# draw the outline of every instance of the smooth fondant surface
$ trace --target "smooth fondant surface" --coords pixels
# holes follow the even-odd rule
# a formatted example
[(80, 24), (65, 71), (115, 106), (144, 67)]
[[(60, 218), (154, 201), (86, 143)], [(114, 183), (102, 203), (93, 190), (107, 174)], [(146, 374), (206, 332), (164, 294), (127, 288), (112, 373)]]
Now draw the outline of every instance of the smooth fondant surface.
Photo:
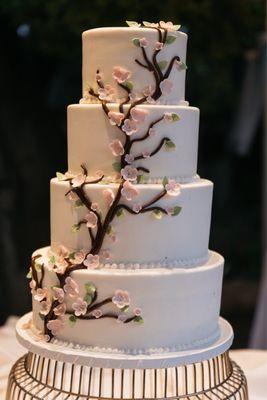
[[(176, 146), (175, 150), (169, 152), (164, 146), (155, 156), (142, 160), (136, 161), (131, 165), (144, 167), (149, 169), (148, 180), (152, 181), (167, 176), (178, 181), (190, 181), (197, 174), (198, 129), (199, 125), (199, 109), (193, 107), (181, 106), (142, 105), (135, 108), (149, 112), (144, 123), (140, 125), (138, 130), (133, 136), (138, 138), (144, 135), (148, 129), (150, 124), (160, 118), (166, 113), (176, 113), (180, 119), (175, 122), (167, 123), (162, 121), (155, 125), (155, 135), (142, 142), (137, 142), (133, 145), (131, 153), (135, 156), (141, 155), (145, 151), (151, 152), (156, 148), (163, 138), (168, 137)], [(87, 167), (89, 175), (94, 175), (95, 171), (101, 170), (106, 177), (114, 178), (117, 174), (114, 170), (112, 164), (120, 158), (113, 155), (109, 147), (110, 143), (115, 139), (119, 139), (124, 144), (125, 136), (116, 126), (112, 126), (104, 112), (101, 105), (97, 104), (81, 104), (68, 106), (68, 170), (73, 173), (80, 173), (82, 163)], [(113, 111), (118, 111), (118, 105), (113, 104), (108, 107)], [(124, 106), (125, 113), (130, 106)]]
[[(133, 215), (126, 212), (124, 216), (120, 218), (115, 217), (111, 225), (117, 239), (114, 243), (107, 234), (101, 249), (108, 249), (111, 254), (108, 263), (149, 263), (178, 261), (188, 263), (192, 260), (207, 257), (208, 251), (211, 211), (213, 184), (206, 180), (199, 180), (193, 183), (181, 185), (181, 193), (178, 197), (166, 196), (157, 203), (163, 207), (172, 207), (178, 204), (182, 209), (179, 215), (172, 217), (165, 215), (160, 219), (153, 217), (151, 213)], [(55, 251), (60, 244), (71, 250), (80, 249), (90, 249), (90, 238), (87, 227), (83, 225), (77, 233), (71, 231), (72, 226), (82, 220), (88, 212), (85, 207), (75, 208), (72, 203), (65, 195), (69, 189), (69, 182), (60, 182), (56, 179), (51, 179), (51, 248)], [(107, 208), (103, 198), (103, 190), (111, 188), (115, 193), (119, 185), (113, 184), (96, 184), (86, 186), (85, 190), (92, 202), (97, 202), (105, 216)], [(153, 184), (137, 185), (140, 192), (136, 201), (142, 204), (159, 194), (162, 190), (162, 185)], [(122, 202), (131, 206), (132, 202), (123, 199)]]

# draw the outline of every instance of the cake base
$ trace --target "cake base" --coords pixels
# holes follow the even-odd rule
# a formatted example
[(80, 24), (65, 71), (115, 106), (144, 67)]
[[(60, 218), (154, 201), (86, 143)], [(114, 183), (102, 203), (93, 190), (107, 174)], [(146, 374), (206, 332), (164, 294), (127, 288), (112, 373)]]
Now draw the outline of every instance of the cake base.
[(28, 399), (45, 400), (71, 400), (93, 399), (102, 400), (124, 400), (128, 399), (147, 400), (157, 399), (166, 400), (181, 399), (193, 400), (197, 399), (206, 400), (237, 400), (248, 400), (248, 395), (246, 379), (241, 369), (230, 360), (228, 351), (216, 357), (199, 363), (176, 367), (159, 369), (114, 369), (98, 368), (56, 361), (35, 354), (29, 353), (17, 361), (10, 373), (6, 400), (23, 400)]
[(233, 339), (233, 331), (231, 325), (221, 317), (219, 320), (220, 338), (211, 345), (205, 346), (195, 349), (176, 352), (164, 352), (148, 355), (133, 355), (110, 352), (91, 351), (81, 346), (56, 340), (52, 343), (48, 343), (41, 341), (37, 341), (31, 329), (25, 329), (33, 313), (28, 313), (21, 318), (17, 323), (16, 330), (18, 341), (27, 349), (31, 352), (50, 359), (68, 363), (74, 363), (79, 365), (106, 368), (131, 369), (147, 369), (151, 368), (156, 369), (175, 367), (199, 362), (216, 357), (221, 354), (225, 353), (231, 346)]

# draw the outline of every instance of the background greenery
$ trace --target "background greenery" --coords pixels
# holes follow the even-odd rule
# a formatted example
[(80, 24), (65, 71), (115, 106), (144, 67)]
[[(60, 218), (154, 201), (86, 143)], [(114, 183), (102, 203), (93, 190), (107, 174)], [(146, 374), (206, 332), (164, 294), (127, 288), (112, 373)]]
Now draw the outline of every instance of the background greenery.
[[(190, 0), (182, 1), (130, 0), (0, 0), (0, 34), (3, 41), (0, 62), (0, 85), (1, 89), (0, 110), (0, 173), (1, 191), (0, 200), (1, 258), (0, 281), (0, 323), (11, 313), (19, 314), (30, 308), (24, 278), (32, 251), (49, 243), (49, 180), (58, 170), (65, 171), (67, 166), (66, 127), (66, 106), (70, 103), (77, 102), (81, 96), (81, 34), (84, 30), (100, 26), (122, 26), (125, 20), (171, 20), (182, 25), (182, 30), (189, 34), (188, 51), (187, 100), (201, 109), (199, 156), (199, 174), (215, 181), (215, 187), (210, 247), (222, 253), (226, 259), (226, 288), (232, 285), (223, 298), (223, 314), (237, 325), (242, 319), (242, 328), (238, 326), (237, 345), (244, 345), (247, 339), (255, 299), (256, 287), (253, 282), (259, 279), (261, 263), (260, 230), (261, 165), (262, 127), (260, 123), (249, 153), (242, 157), (237, 155), (231, 146), (231, 131), (240, 98), (240, 91), (246, 63), (245, 52), (257, 46), (259, 35), (264, 29), (264, 0)], [(241, 305), (242, 310), (235, 308), (238, 298), (247, 294), (250, 300)]]

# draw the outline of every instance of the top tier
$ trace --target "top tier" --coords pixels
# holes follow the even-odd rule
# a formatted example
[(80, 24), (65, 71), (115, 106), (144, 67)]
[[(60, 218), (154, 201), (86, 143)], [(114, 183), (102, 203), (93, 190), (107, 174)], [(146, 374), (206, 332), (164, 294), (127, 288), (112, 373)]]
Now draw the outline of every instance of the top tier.
[[(171, 25), (161, 23), (163, 27), (135, 27), (99, 28), (83, 32), (83, 101), (97, 103), (98, 98), (88, 95), (89, 88), (93, 88), (96, 93), (98, 89), (96, 78), (97, 70), (103, 77), (103, 81), (112, 102), (129, 102), (134, 99), (138, 99), (151, 94), (148, 98), (148, 102), (162, 104), (183, 104), (185, 88), (186, 53), (187, 35), (176, 30)], [(128, 97), (127, 88), (133, 89), (130, 98)]]

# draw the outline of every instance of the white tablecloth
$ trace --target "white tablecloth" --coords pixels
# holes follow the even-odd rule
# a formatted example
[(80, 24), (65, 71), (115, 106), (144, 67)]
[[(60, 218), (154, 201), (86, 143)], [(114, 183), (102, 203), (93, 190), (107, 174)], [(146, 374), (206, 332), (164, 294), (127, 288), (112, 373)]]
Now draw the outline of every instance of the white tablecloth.
[[(235, 350), (231, 352), (231, 358), (237, 362), (242, 368), (247, 376), (250, 396), (250, 400), (267, 400), (267, 351), (247, 350)], [(21, 355), (25, 354), (26, 350), (17, 343), (15, 336), (15, 326), (17, 318), (13, 317), (8, 320), (6, 325), (0, 329), (0, 400), (4, 400), (5, 390), (9, 371), (13, 364)]]

